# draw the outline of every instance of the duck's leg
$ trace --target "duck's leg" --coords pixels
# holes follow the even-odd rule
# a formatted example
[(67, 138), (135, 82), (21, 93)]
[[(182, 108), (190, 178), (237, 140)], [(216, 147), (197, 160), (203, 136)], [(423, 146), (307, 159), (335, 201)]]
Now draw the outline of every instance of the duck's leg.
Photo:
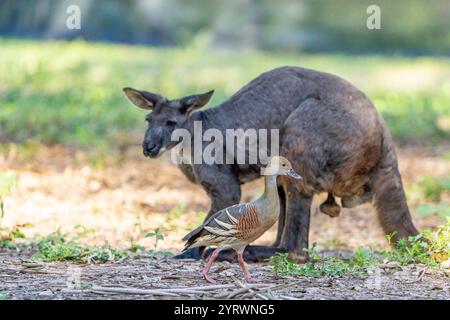
[(251, 276), (249, 272), (243, 257), (242, 251), (237, 253), (237, 258), (240, 266), (244, 274), (244, 278), (247, 283), (255, 282), (253, 278)]
[(212, 254), (211, 255), (207, 263), (202, 271), (202, 273), (205, 279), (206, 280), (211, 283), (215, 283), (216, 281), (208, 276), (208, 274), (213, 263), (215, 261), (221, 250), (222, 249), (216, 248)]

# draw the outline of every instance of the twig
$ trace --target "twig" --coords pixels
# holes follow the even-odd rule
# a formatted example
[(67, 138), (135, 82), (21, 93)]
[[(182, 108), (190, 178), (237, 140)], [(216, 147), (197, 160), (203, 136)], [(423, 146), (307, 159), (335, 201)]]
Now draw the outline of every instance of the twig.
[(258, 284), (252, 284), (250, 285), (244, 285), (244, 287), (240, 288), (239, 289), (232, 292), (225, 298), (230, 299), (240, 294), (242, 294), (252, 289), (256, 289), (262, 286)]
[[(236, 286), (232, 284), (224, 284), (222, 285), (217, 285), (201, 286), (185, 288), (182, 288), (168, 289), (167, 290), (172, 290), (170, 291), (177, 290), (189, 289), (194, 290), (210, 290), (223, 289), (232, 288)], [(167, 289), (163, 289), (165, 290)]]
[(285, 300), (299, 300), (298, 298), (284, 295), (279, 295), (278, 297)]
[[(233, 276), (231, 276), (234, 280), (237, 285), (242, 288), (246, 288), (246, 286), (239, 280)], [(268, 300), (270, 299), (266, 296), (259, 293), (256, 293), (256, 296), (264, 300)], [(251, 292), (256, 292), (252, 289), (246, 289)]]
[(267, 289), (269, 289), (273, 291), (283, 289), (285, 289), (289, 287), (294, 286), (298, 284), (303, 282), (303, 280), (299, 280), (301, 281), (296, 281), (294, 282), (281, 284), (273, 286)]
[(175, 297), (179, 296), (178, 294), (162, 290), (151, 289), (151, 290), (147, 289), (127, 288), (107, 287), (93, 286), (91, 289), (92, 292), (106, 292), (113, 293), (132, 294), (153, 295), (160, 295), (175, 296)]
[(160, 295), (179, 296), (178, 293), (191, 294), (205, 294), (204, 290), (205, 291), (228, 288), (236, 286), (228, 284), (230, 285), (219, 285), (201, 286), (185, 288), (174, 288), (152, 289), (146, 289), (123, 287), (110, 287), (92, 286), (91, 291), (116, 293), (131, 294), (156, 295)]

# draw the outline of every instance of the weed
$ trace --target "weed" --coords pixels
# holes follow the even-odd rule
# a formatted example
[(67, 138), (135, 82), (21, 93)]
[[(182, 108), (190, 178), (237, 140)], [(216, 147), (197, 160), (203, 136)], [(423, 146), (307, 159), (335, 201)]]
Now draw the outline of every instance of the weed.
[[(340, 276), (351, 273), (352, 274), (363, 275), (367, 274), (367, 270), (385, 261), (395, 261), (401, 265), (414, 264), (425, 264), (430, 267), (435, 268), (440, 266), (440, 264), (450, 259), (450, 218), (446, 224), (442, 226), (435, 232), (425, 231), (416, 236), (401, 240), (396, 245), (393, 249), (375, 253), (372, 249), (358, 248), (355, 252), (352, 258), (346, 259), (338, 257), (323, 257), (316, 249), (315, 243), (309, 251), (310, 261), (302, 265), (299, 265), (288, 259), (288, 253), (278, 253), (269, 259), (269, 263), (272, 265), (274, 273), (280, 275), (293, 275), (319, 277), (327, 275), (330, 276)], [(386, 236), (390, 242), (394, 234), (393, 234)]]
[(155, 230), (154, 228), (154, 232), (150, 232), (145, 235), (146, 238), (152, 238), (152, 236), (155, 240), (154, 247), (154, 251), (157, 251), (157, 246), (159, 241), (163, 241), (164, 239), (164, 237), (161, 232), (160, 228), (156, 228)]
[(358, 274), (364, 274), (367, 268), (381, 261), (380, 259), (372, 250), (359, 248), (355, 251), (354, 257), (347, 259), (339, 257), (322, 257), (316, 250), (316, 243), (312, 247), (309, 251), (310, 261), (302, 265), (299, 265), (293, 262), (288, 259), (287, 253), (278, 253), (268, 260), (273, 267), (275, 274), (284, 275), (295, 275), (317, 277), (328, 275), (329, 276), (341, 276), (349, 273)]
[(102, 246), (83, 247), (75, 239), (67, 239), (59, 230), (46, 237), (34, 241), (31, 246), (36, 252), (33, 257), (33, 259), (47, 262), (62, 261), (80, 262), (91, 263), (95, 263), (120, 260), (125, 257), (127, 253), (114, 248), (108, 245)]
[(15, 172), (11, 171), (8, 171), (4, 173), (0, 173), (0, 218), (3, 218), (4, 214), (4, 210), (3, 197), (10, 193), (11, 189), (16, 185), (16, 176)]
[(448, 219), (446, 224), (438, 228), (438, 230), (433, 233), (427, 230), (424, 231), (416, 236), (409, 237), (408, 239), (403, 239), (399, 240), (394, 249), (384, 252), (387, 259), (397, 262), (402, 265), (420, 263), (433, 267), (437, 267), (441, 263), (450, 258), (450, 219)]

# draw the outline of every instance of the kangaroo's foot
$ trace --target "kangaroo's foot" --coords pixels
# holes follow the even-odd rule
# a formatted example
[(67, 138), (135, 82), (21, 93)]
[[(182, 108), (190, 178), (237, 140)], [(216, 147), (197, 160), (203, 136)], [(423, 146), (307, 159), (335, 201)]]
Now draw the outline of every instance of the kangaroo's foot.
[(325, 202), (323, 202), (320, 206), (320, 210), (325, 214), (326, 214), (331, 217), (335, 217), (339, 216), (341, 208), (340, 207), (336, 202), (334, 197), (332, 193), (328, 193), (328, 196)]
[[(262, 262), (274, 255), (278, 252), (288, 252), (282, 248), (271, 247), (267, 246), (249, 246), (244, 250), (243, 257), (245, 261), (256, 262)], [(236, 261), (237, 256), (235, 251), (231, 249), (227, 250), (224, 250), (220, 252), (217, 258), (218, 261), (227, 261), (232, 262)], [(204, 255), (204, 259), (211, 255), (214, 249), (207, 249)]]
[(294, 252), (289, 252), (288, 254), (288, 258), (293, 261), (299, 264), (303, 264), (307, 262), (309, 260), (309, 256), (307, 252), (299, 253), (301, 254)]
[(195, 247), (197, 248), (192, 248), (184, 251), (172, 257), (174, 259), (193, 259), (200, 260), (204, 251), (205, 248), (203, 247)]

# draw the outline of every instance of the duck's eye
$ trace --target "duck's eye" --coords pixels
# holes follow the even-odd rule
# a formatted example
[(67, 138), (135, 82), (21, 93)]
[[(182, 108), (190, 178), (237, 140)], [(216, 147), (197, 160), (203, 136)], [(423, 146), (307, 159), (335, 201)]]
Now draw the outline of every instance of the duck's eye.
[(172, 127), (177, 125), (177, 122), (172, 120), (168, 120), (166, 123), (167, 126), (171, 126)]
[(286, 164), (281, 165), (284, 167), (286, 167)]

